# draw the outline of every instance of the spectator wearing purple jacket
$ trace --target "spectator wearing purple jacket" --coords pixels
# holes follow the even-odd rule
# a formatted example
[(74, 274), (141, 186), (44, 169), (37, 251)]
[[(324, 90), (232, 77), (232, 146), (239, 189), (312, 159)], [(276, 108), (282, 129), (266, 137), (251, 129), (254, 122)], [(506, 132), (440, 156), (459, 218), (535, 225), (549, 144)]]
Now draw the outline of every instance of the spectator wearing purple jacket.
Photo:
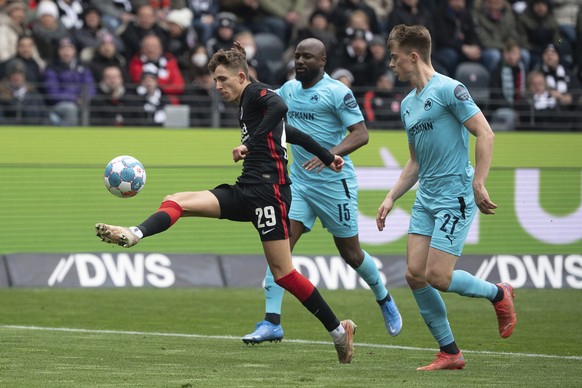
[(74, 44), (70, 38), (62, 38), (59, 43), (58, 52), (58, 59), (47, 68), (44, 74), (44, 89), (47, 102), (51, 107), (49, 114), (49, 119), (52, 125), (67, 126), (74, 126), (79, 124), (79, 108), (86, 100), (94, 95), (96, 90), (95, 83), (91, 70), (78, 61)]

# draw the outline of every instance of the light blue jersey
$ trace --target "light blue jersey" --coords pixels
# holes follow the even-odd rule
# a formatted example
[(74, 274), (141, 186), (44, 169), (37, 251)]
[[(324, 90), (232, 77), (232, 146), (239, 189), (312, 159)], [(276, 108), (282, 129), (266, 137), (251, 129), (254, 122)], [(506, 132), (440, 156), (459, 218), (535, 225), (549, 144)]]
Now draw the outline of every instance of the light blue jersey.
[[(315, 85), (308, 89), (303, 89), (301, 83), (296, 80), (286, 82), (277, 92), (283, 99), (288, 107), (287, 119), (289, 123), (311, 136), (324, 148), (329, 149), (340, 143), (347, 134), (348, 127), (364, 120), (363, 116), (351, 90), (340, 82), (324, 74), (323, 78)], [(345, 163), (342, 171), (338, 173), (326, 168), (319, 173), (303, 169), (301, 165), (314, 157), (300, 146), (290, 144), (292, 154), (291, 177), (294, 182), (297, 180), (323, 182), (351, 178), (355, 177), (355, 170), (352, 162), (348, 155), (343, 157)]]
[(401, 115), (408, 137), (408, 142), (413, 144), (417, 161), (419, 165), (419, 191), (428, 196), (443, 195), (455, 195), (465, 192), (471, 185), (474, 171), (469, 160), (469, 132), (462, 124), (480, 111), (463, 84), (457, 81), (436, 72), (423, 90), (417, 95), (414, 88), (401, 103)]

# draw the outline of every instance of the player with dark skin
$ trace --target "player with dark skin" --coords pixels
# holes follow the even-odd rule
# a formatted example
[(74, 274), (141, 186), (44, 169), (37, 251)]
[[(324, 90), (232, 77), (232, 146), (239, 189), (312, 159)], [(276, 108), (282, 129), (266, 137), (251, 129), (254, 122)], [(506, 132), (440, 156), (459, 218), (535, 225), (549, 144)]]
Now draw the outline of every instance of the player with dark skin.
[[(291, 230), (290, 246), (292, 250), (302, 235), (310, 231), (317, 217), (333, 237), (336, 248), (346, 263), (351, 266), (370, 287), (381, 309), (388, 333), (392, 336), (398, 335), (402, 326), (402, 319), (394, 302), (382, 281), (373, 258), (360, 247), (357, 219), (358, 210), (357, 197), (357, 180), (354, 167), (348, 155), (367, 144), (369, 136), (361, 111), (351, 91), (344, 85), (328, 76), (324, 70), (327, 60), (325, 46), (320, 40), (310, 38), (302, 41), (297, 45), (294, 56), (296, 79), (286, 82), (277, 92), (289, 107), (287, 118), (288, 122), (304, 131), (333, 153), (344, 157), (347, 165), (339, 176), (322, 171), (325, 165), (319, 158), (292, 146), (293, 161), (291, 165), (292, 190), (293, 200), (290, 212)], [(244, 336), (242, 341), (252, 344), (283, 339), (283, 332), (280, 324), (281, 306), (283, 292), (273, 280), (271, 273), (267, 270), (265, 285), (266, 309), (265, 319), (257, 324), (254, 332)], [(244, 48), (235, 41), (235, 49), (244, 52)]]

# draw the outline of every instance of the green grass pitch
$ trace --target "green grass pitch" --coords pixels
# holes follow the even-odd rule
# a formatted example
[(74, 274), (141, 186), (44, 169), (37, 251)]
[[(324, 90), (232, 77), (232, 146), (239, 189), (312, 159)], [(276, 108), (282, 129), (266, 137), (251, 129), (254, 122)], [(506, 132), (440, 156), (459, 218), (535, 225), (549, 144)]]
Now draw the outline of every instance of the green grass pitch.
[(323, 291), (324, 296), (340, 318), (350, 317), (357, 323), (355, 356), (352, 365), (340, 365), (329, 336), (321, 325), (293, 297), (286, 295), (283, 307), (284, 340), (280, 343), (267, 343), (256, 346), (244, 345), (239, 337), (250, 331), (263, 312), (262, 291), (258, 289), (125, 289), (121, 290), (37, 289), (0, 290), (0, 387), (188, 387), (211, 386), (221, 387), (310, 386), (359, 387), (462, 387), (489, 386), (530, 387), (577, 387), (582, 379), (582, 334), (580, 330), (582, 295), (578, 290), (516, 290), (518, 325), (509, 340), (499, 338), (494, 312), (489, 302), (452, 295), (444, 295), (455, 337), (466, 358), (466, 369), (461, 371), (419, 372), (414, 368), (430, 363), (436, 350), (434, 342), (420, 316), (410, 291), (403, 289), (391, 290), (403, 316), (404, 328), (399, 337), (389, 337), (384, 327), (379, 309), (369, 291)]

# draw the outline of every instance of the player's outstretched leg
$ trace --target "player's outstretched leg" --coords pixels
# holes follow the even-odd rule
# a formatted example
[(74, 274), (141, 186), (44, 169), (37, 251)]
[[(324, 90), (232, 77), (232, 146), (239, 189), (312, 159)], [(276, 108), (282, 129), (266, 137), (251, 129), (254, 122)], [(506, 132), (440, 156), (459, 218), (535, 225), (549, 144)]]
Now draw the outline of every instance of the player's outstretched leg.
[(459, 370), (464, 369), (465, 365), (465, 361), (461, 351), (457, 354), (449, 354), (442, 351), (436, 354), (436, 359), (430, 364), (426, 366), (417, 368), (417, 370), (429, 371), (436, 370)]
[(503, 290), (503, 298), (499, 301), (493, 303), (494, 308), (497, 316), (500, 336), (503, 338), (508, 338), (513, 332), (516, 322), (516, 315), (514, 307), (514, 288), (508, 283), (499, 283), (496, 285)]
[(268, 321), (264, 320), (257, 323), (253, 332), (244, 336), (241, 340), (246, 344), (253, 344), (251, 345), (259, 344), (266, 341), (273, 342), (279, 342), (283, 339), (284, 333), (281, 325), (276, 325)]
[(120, 246), (128, 248), (134, 246), (139, 243), (140, 239), (130, 228), (119, 226), (110, 225), (102, 223), (97, 223), (95, 226), (96, 231), (96, 235), (101, 238), (102, 241), (107, 243), (116, 244)]

